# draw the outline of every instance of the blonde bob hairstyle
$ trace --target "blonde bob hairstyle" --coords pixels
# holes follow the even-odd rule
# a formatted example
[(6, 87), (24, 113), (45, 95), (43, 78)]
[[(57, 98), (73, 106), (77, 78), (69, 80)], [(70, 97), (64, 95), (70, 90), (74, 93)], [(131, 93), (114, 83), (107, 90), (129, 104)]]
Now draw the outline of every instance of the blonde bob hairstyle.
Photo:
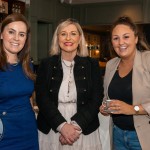
[(84, 57), (88, 56), (88, 51), (86, 45), (86, 43), (83, 31), (81, 27), (78, 22), (74, 19), (68, 18), (70, 19), (67, 19), (63, 21), (60, 23), (59, 24), (56, 29), (53, 36), (51, 47), (50, 52), (49, 50), (50, 56), (57, 55), (59, 55), (61, 53), (61, 49), (59, 45), (58, 37), (59, 33), (63, 30), (62, 29), (72, 24), (75, 25), (78, 31), (80, 36), (80, 40), (77, 50), (77, 55), (82, 56), (80, 57)]

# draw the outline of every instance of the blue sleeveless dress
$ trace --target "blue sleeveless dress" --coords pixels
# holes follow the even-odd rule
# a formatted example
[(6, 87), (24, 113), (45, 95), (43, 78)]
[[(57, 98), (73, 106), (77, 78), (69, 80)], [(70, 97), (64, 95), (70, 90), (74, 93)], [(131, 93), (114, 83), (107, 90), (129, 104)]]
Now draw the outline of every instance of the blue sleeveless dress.
[(36, 122), (35, 115), (32, 109), (30, 102), (30, 97), (34, 89), (34, 84), (32, 80), (31, 80), (24, 74), (21, 63), (20, 63), (15, 66), (11, 65), (8, 67), (10, 68), (5, 71), (0, 71), (0, 150), (39, 150), (38, 141), (38, 136)]

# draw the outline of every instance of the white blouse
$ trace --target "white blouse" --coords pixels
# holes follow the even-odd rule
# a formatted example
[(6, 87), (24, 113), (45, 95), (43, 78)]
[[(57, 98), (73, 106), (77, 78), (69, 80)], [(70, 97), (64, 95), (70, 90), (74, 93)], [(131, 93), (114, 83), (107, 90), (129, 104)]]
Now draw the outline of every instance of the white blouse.
[(77, 101), (77, 95), (76, 88), (75, 84), (73, 71), (74, 67), (74, 63), (75, 63), (74, 61), (70, 62), (71, 61), (62, 60), (63, 74), (63, 79), (59, 90), (58, 99), (58, 103), (76, 103)]

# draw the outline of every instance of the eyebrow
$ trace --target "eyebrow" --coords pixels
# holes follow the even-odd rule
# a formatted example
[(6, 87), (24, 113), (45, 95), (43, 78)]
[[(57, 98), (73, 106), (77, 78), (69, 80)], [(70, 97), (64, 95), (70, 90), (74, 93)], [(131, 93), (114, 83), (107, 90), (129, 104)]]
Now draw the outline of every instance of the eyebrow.
[[(77, 31), (70, 31), (73, 32), (79, 32)], [(65, 31), (61, 31), (60, 34), (61, 32), (65, 32), (68, 33)]]
[[(122, 35), (131, 34), (129, 33), (125, 33)], [(111, 35), (114, 36), (119, 36), (115, 34), (116, 35)]]

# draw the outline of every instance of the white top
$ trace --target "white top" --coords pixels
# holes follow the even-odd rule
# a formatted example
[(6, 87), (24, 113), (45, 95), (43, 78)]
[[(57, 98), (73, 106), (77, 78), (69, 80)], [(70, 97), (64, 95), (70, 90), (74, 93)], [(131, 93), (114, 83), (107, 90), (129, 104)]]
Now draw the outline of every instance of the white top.
[(70, 62), (71, 61), (62, 60), (63, 74), (63, 79), (60, 87), (58, 99), (58, 103), (76, 103), (77, 101), (77, 95), (75, 83), (74, 78), (73, 72), (74, 66), (74, 61)]

